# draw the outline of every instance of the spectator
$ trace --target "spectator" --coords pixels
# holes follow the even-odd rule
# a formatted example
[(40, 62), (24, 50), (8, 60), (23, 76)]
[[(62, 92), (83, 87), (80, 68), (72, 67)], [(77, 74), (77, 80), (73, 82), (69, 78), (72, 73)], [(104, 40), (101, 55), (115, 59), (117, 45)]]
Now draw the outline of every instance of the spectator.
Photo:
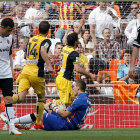
[(117, 80), (122, 81), (124, 81), (128, 83), (129, 76), (128, 75), (130, 68), (130, 63), (132, 55), (132, 50), (125, 50), (123, 60), (124, 58), (125, 63), (120, 65), (118, 69), (117, 76)]
[(120, 59), (121, 54), (119, 53), (121, 52), (120, 48), (120, 44), (117, 42), (110, 39), (111, 37), (111, 32), (109, 28), (105, 28), (102, 33), (104, 38), (104, 40), (99, 43), (98, 54), (100, 59), (106, 61), (104, 62), (109, 63), (109, 61), (116, 59)]
[(112, 8), (116, 11), (119, 18), (121, 18), (120, 9), (118, 5), (117, 5), (113, 2), (107, 2), (107, 6)]
[(131, 6), (130, 7), (131, 10), (129, 14), (126, 18), (128, 22), (134, 19), (136, 19), (136, 15), (138, 11), (139, 10), (138, 5), (136, 2), (132, 2)]
[[(45, 8), (45, 10), (48, 14), (48, 18), (47, 19), (52, 21), (53, 20), (59, 20), (59, 15), (58, 8), (55, 4), (51, 3), (50, 5), (46, 3)], [(53, 39), (55, 34), (54, 33), (56, 29), (56, 27), (57, 29), (59, 25), (56, 25), (52, 24), (50, 30), (51, 28), (51, 39), (52, 37)]]
[(95, 52), (94, 42), (92, 40), (90, 35), (90, 31), (86, 29), (82, 31), (82, 36), (79, 40), (79, 42), (80, 42), (82, 46), (85, 51), (84, 52), (89, 54), (93, 53), (93, 50)]
[(19, 45), (19, 41), (21, 37), (22, 39), (22, 36), (26, 37), (30, 37), (31, 33), (30, 29), (31, 25), (30, 27), (28, 26), (23, 27), (19, 28), (18, 27), (19, 26), (25, 25), (26, 23), (26, 21), (24, 21), (24, 7), (21, 5), (19, 5), (15, 7), (15, 10), (16, 14), (14, 18), (13, 16), (13, 18), (15, 22), (17, 27), (15, 27), (18, 28), (14, 30), (13, 35), (14, 39), (13, 48), (19, 48), (20, 46)]
[(59, 70), (59, 62), (60, 64), (59, 60), (60, 62), (60, 57), (62, 56), (60, 56), (63, 46), (63, 44), (59, 42), (57, 42), (55, 46), (54, 55), (50, 55), (49, 58), (53, 68), (54, 68), (56, 75)]
[(90, 13), (88, 21), (90, 26), (90, 32), (95, 45), (97, 46), (98, 42), (102, 40), (103, 38), (103, 37), (102, 33), (104, 28), (109, 28), (111, 32), (111, 39), (115, 38), (114, 37), (114, 32), (113, 28), (119, 26), (118, 23), (119, 22), (117, 14), (115, 10), (109, 7), (108, 8), (106, 2), (102, 1), (104, 2), (99, 2), (99, 7), (96, 8)]
[(88, 61), (87, 56), (84, 55), (84, 51), (85, 52), (83, 47), (82, 46), (80, 42), (79, 41), (78, 47), (74, 50), (77, 51), (79, 53), (80, 59), (79, 57), (80, 62), (80, 66), (84, 68), (85, 68), (86, 71), (89, 71), (88, 65)]
[(74, 25), (69, 28), (65, 33), (64, 37), (63, 37), (62, 41), (64, 45), (67, 45), (67, 43), (66, 39), (68, 35), (74, 32), (78, 34), (78, 38), (81, 38), (81, 32), (80, 32), (82, 27), (83, 27), (85, 23), (85, 19), (81, 19), (79, 23), (78, 21), (74, 22)]
[(133, 43), (133, 42), (137, 37), (137, 32), (138, 28), (140, 25), (140, 12), (139, 10), (136, 14), (136, 19), (130, 21), (127, 26), (125, 30), (125, 35), (126, 35), (128, 40), (127, 41), (128, 46), (132, 47)]
[(24, 58), (24, 51), (26, 47), (28, 40), (29, 39), (25, 37), (21, 37), (23, 38), (20, 38), (19, 43), (20, 44), (20, 48), (18, 49), (20, 49), (16, 54), (14, 62), (14, 70), (19, 71), (21, 71), (23, 67), (26, 63), (26, 60)]
[(15, 12), (16, 2), (14, 1), (2, 1), (1, 3), (0, 1), (0, 5), (1, 17), (12, 16), (16, 15), (15, 14)]
[(55, 38), (60, 38), (58, 39), (62, 40), (66, 32), (66, 30), (70, 29), (69, 28), (69, 25), (66, 24), (67, 20), (76, 20), (77, 16), (76, 17), (76, 12), (79, 12), (77, 13), (82, 14), (82, 11), (80, 6), (75, 3), (71, 2), (54, 2), (54, 5), (55, 3), (58, 7), (59, 15), (59, 20), (61, 20), (61, 24), (59, 29), (57, 31), (55, 35)]
[(24, 8), (24, 12), (28, 9), (33, 6), (33, 2), (31, 1), (18, 1), (18, 3), (17, 1), (18, 5), (22, 5)]
[[(36, 27), (38, 27), (38, 23), (35, 23), (39, 20), (46, 19), (47, 19), (48, 15), (47, 12), (46, 14), (44, 9), (41, 9), (42, 3), (43, 2), (34, 2), (33, 7), (31, 7), (26, 11), (25, 15), (25, 19), (28, 20), (30, 21), (28, 22), (34, 23), (32, 24)], [(36, 19), (36, 22), (35, 21)]]
[[(16, 16), (16, 21), (18, 25), (18, 26), (26, 24), (26, 22), (23, 23), (22, 19), (23, 21), (24, 19), (24, 15), (25, 15), (24, 11), (24, 7), (22, 5), (17, 5), (19, 6), (16, 6), (15, 10), (16, 14), (15, 18)], [(29, 26), (25, 26), (27, 27), (23, 27), (19, 29), (19, 31), (22, 35), (23, 36), (30, 37), (30, 30)]]
[[(98, 89), (100, 94), (103, 95), (107, 95), (111, 98), (114, 98), (114, 92), (112, 87), (97, 87), (97, 89)], [(109, 74), (105, 73), (104, 73), (99, 77), (98, 82), (100, 84), (111, 84), (111, 78)]]

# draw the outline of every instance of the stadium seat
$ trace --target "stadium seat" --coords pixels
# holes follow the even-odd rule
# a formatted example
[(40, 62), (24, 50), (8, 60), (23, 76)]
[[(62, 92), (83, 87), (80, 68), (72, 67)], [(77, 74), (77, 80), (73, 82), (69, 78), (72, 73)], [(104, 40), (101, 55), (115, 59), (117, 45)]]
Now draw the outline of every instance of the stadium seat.
[(109, 74), (111, 78), (111, 83), (113, 81), (117, 81), (117, 73), (115, 71), (103, 70), (104, 71), (99, 71), (97, 77), (98, 80), (99, 76), (100, 76), (104, 73), (105, 73)]
[(15, 58), (16, 54), (16, 52), (20, 50), (21, 49), (12, 49), (13, 59)]
[(124, 60), (112, 60), (111, 62), (110, 60), (109, 70), (112, 71), (112, 70), (116, 72), (117, 75), (117, 71), (120, 65), (125, 63)]

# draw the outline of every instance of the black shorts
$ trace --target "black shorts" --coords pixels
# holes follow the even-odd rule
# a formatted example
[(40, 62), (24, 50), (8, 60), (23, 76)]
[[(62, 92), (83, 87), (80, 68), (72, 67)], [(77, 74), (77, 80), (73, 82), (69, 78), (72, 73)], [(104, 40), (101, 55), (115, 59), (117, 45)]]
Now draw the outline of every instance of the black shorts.
[(0, 79), (0, 87), (2, 91), (2, 93), (4, 97), (7, 96), (12, 96), (13, 94), (12, 90), (13, 92), (13, 79), (11, 78), (7, 78), (5, 79)]

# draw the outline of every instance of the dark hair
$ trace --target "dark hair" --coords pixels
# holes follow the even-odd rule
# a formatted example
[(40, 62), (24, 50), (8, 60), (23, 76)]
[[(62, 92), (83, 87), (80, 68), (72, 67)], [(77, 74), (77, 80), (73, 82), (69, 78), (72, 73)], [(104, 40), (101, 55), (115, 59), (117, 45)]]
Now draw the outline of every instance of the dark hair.
[(79, 87), (81, 91), (85, 92), (86, 88), (86, 84), (83, 80), (79, 79), (75, 81), (77, 87), (78, 86)]
[(128, 54), (132, 55), (132, 49), (128, 49), (126, 50), (125, 50), (123, 54), (127, 53)]
[(50, 25), (48, 21), (41, 21), (39, 25), (39, 33), (44, 34), (45, 34), (49, 31), (50, 27)]
[(69, 46), (74, 46), (74, 44), (77, 40), (78, 42), (78, 34), (74, 32), (74, 33), (69, 34), (67, 37), (67, 42)]
[(2, 20), (1, 25), (1, 26), (5, 27), (9, 27), (14, 28), (14, 21), (10, 18), (6, 18)]

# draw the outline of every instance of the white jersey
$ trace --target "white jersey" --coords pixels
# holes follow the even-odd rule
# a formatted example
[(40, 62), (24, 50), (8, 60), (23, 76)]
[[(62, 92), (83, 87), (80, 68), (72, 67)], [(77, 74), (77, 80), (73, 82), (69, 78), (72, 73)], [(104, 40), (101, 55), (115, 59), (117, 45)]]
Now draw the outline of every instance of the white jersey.
[(12, 54), (12, 46), (13, 42), (12, 35), (7, 36), (9, 37), (1, 37), (0, 35), (0, 79), (11, 78), (12, 78), (12, 73), (10, 64), (10, 60), (9, 56)]

